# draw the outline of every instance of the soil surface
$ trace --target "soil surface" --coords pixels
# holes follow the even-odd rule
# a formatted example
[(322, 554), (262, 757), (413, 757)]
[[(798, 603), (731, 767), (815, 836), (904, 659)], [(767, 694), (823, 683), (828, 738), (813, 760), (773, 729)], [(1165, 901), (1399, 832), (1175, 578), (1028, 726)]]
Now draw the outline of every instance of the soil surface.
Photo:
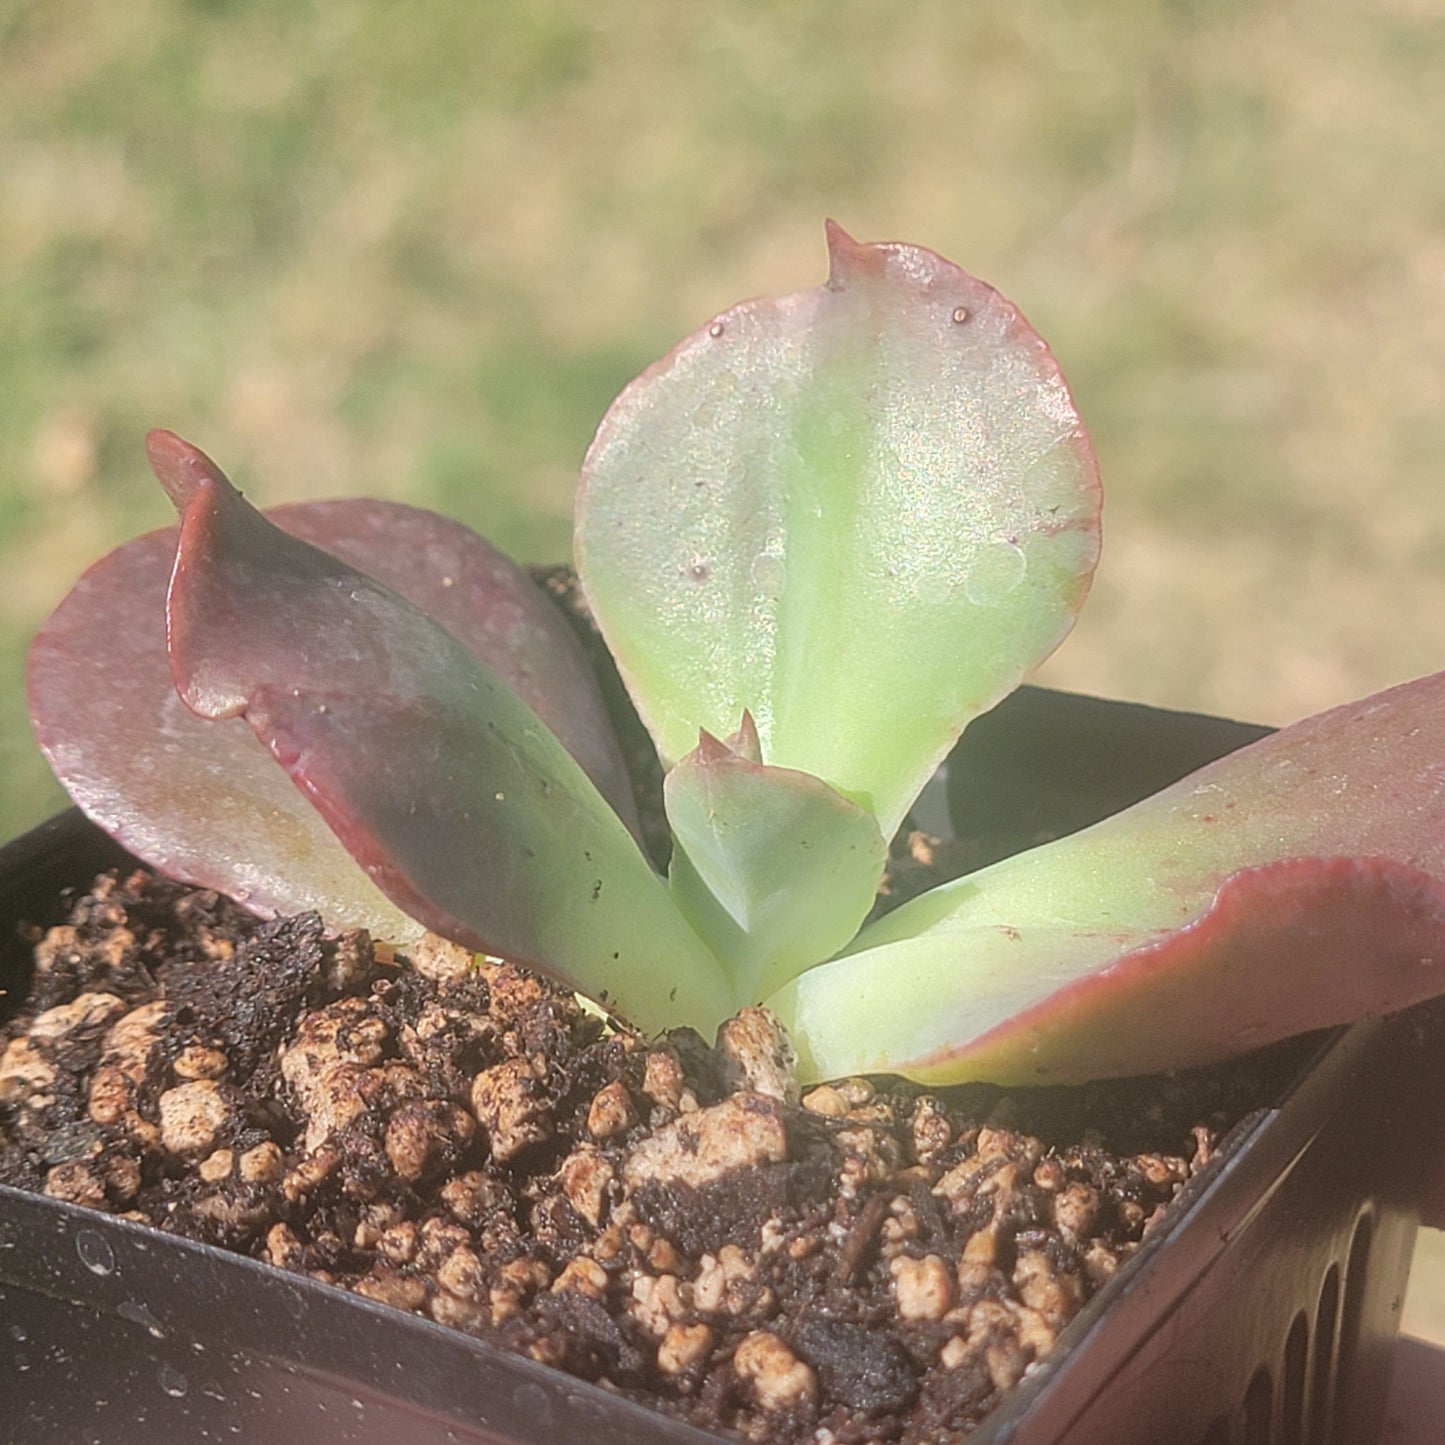
[(401, 959), (359, 935), (328, 938), (314, 915), (262, 924), (226, 900), (137, 873), (105, 877), (37, 942), (32, 994), (0, 1035), (0, 1180), (257, 1257), (474, 1334), (702, 1425), (781, 1445), (949, 1444), (962, 1439), (1054, 1344), (1085, 1301), (1115, 1273), (1231, 1127), (1279, 1086), (1280, 1056), (1207, 1073), (1070, 1090), (925, 1092), (893, 1080), (850, 1079), (799, 1092), (786, 1039), (761, 1009), (740, 1015), (714, 1048), (686, 1031), (652, 1045), (584, 1011), (571, 995), (510, 965), (476, 966), (468, 954), (436, 941)]

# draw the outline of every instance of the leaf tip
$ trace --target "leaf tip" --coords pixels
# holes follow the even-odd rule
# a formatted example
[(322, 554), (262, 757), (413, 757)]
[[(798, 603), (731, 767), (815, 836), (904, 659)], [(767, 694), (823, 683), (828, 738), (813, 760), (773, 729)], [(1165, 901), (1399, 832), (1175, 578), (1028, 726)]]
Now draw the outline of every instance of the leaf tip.
[(695, 756), (699, 763), (705, 765), (724, 762), (732, 757), (732, 751), (727, 744), (705, 728), (700, 728)]
[(735, 734), (728, 740), (728, 745), (732, 752), (754, 763), (762, 764), (762, 750), (760, 738), (756, 723), (750, 710), (745, 708), (742, 713), (739, 727)]
[(867, 269), (879, 269), (883, 261), (882, 248), (857, 241), (836, 221), (830, 218), (825, 221), (825, 235), (829, 258), (829, 275), (826, 283), (827, 289), (835, 291), (844, 289), (849, 282)]
[(179, 513), (183, 513), (192, 501), (207, 487), (217, 486), (230, 491), (231, 485), (219, 467), (201, 450), (169, 430), (159, 428), (148, 431), (145, 440), (147, 456), (153, 471)]

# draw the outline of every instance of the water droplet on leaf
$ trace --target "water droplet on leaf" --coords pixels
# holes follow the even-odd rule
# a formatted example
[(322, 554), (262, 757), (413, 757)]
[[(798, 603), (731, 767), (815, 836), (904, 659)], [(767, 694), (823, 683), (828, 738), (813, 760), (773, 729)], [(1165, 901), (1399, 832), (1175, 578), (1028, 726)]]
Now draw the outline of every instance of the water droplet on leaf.
[(1027, 558), (1021, 547), (1011, 541), (1000, 539), (981, 547), (972, 560), (964, 585), (964, 590), (970, 601), (979, 606), (998, 606), (1022, 583), (1027, 571)]
[(750, 578), (755, 588), (764, 596), (771, 599), (778, 599), (782, 594), (786, 578), (786, 566), (782, 557), (771, 553), (761, 553), (755, 558), (750, 571)]

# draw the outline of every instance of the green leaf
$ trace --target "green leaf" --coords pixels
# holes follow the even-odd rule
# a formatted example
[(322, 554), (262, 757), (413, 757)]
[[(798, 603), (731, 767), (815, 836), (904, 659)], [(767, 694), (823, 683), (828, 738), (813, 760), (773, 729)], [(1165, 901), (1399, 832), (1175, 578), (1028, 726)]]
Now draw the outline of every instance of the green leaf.
[(158, 471), (182, 517), (167, 610), (167, 637), (176, 690), (195, 713), (215, 720), (242, 716), (376, 885), (411, 917), (470, 947), (540, 967), (651, 1031), (685, 1020), (702, 1030), (717, 1026), (728, 1010), (720, 967), (684, 920), (628, 830), (575, 760), (531, 708), (489, 665), (397, 592), (272, 524), (246, 502), (208, 458), (173, 437), (152, 439)]
[(1009, 692), (1068, 632), (1097, 560), (1100, 494), (1090, 445), (1051, 353), (1008, 301), (934, 253), (907, 245), (860, 245), (830, 225), (830, 277), (819, 290), (745, 303), (721, 315), (636, 380), (611, 407), (588, 454), (578, 500), (576, 554), (590, 604), (663, 755), (673, 761), (692, 747), (700, 728), (723, 737), (746, 709), (755, 717), (767, 763), (813, 774), (875, 814), (886, 837), (968, 720)]
[(758, 760), (757, 734), (746, 713), (739, 734), (725, 743), (704, 732), (696, 749), (666, 776), (665, 803), (675, 842), (671, 874), (672, 893), (684, 913), (723, 961), (732, 978), (734, 1006), (744, 1008), (852, 939), (873, 903), (888, 853), (874, 818), (812, 776), (797, 771), (765, 766)]
[(896, 1072), (938, 1084), (982, 1077), (1003, 1083), (1056, 1082), (1192, 1066), (1300, 1032), (1406, 1006), (1445, 989), (1445, 672), (1307, 720), (1252, 744), (1102, 823), (944, 886), (896, 910), (860, 935), (848, 956), (814, 970), (767, 1001), (791, 1029), (806, 1067), (824, 1076), (857, 1071)]

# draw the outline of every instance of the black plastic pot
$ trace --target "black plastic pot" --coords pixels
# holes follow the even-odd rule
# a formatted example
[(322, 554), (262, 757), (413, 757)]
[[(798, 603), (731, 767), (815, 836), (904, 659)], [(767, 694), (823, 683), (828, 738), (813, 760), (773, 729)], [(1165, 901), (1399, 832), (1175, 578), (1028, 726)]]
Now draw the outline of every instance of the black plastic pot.
[[(1103, 1445), (1374, 1442), (1382, 1415), (1424, 1180), (1445, 1132), (1437, 1101), (1445, 1081), (1445, 1009), (1432, 1005), (1322, 1039), (1310, 1065), (1275, 1107), (1243, 1122), (1171, 1216), (1064, 1334), (1051, 1360), (1031, 1373), (975, 1439), (981, 1445), (1099, 1442)], [(50, 1200), (0, 1188), (0, 1438), (17, 1442), (260, 1441), (471, 1443), (491, 1445), (699, 1445), (716, 1438), (424, 1320), (216, 1250)], [(1029, 835), (1078, 826), (1259, 733), (1260, 729), (1025, 690), (951, 761), (951, 796), (970, 818), (1023, 817)], [(14, 922), (53, 917), (56, 893), (125, 857), (75, 813), (64, 814), (0, 851), (0, 989), (23, 990), (26, 966)], [(1013, 738), (1035, 755), (1071, 760), (1047, 785), (1059, 807), (1041, 797), (1037, 770), (1016, 766)]]

